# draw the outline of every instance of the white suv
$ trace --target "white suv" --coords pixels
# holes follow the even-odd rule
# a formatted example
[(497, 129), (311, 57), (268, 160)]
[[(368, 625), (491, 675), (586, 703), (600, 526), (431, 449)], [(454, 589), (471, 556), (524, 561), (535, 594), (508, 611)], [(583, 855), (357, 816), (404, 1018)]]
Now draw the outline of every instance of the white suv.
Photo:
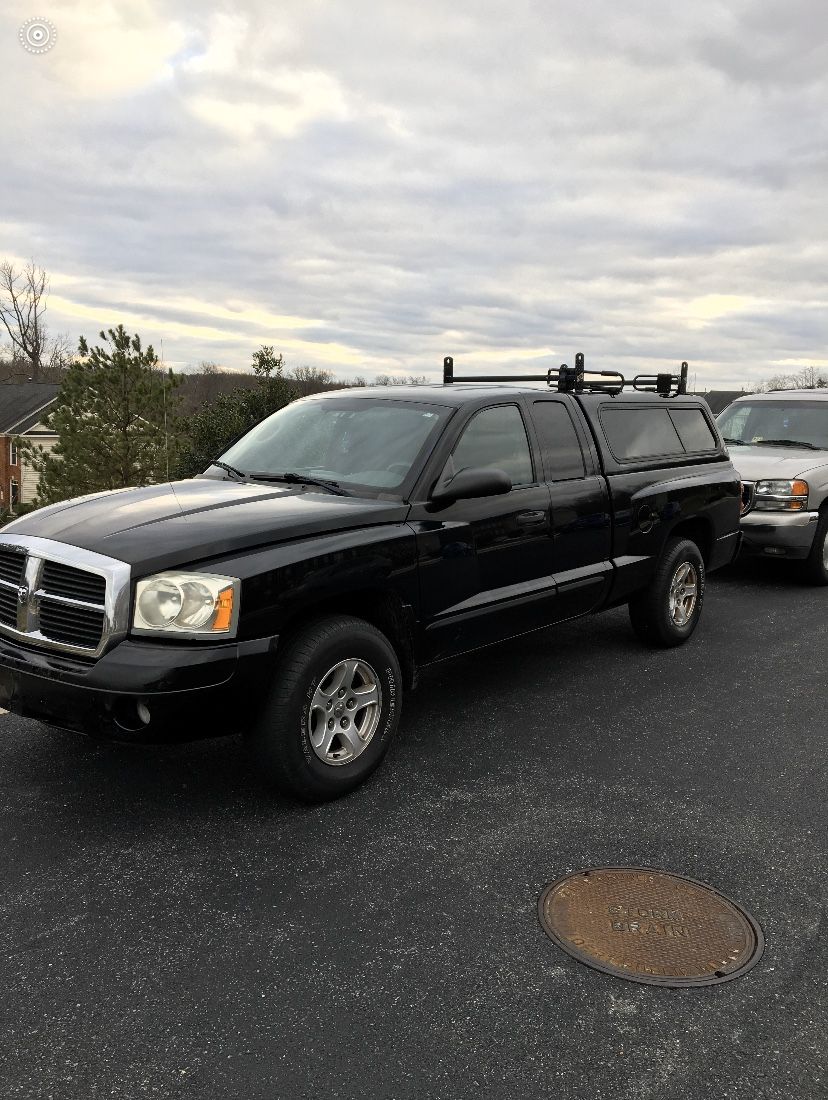
[(805, 576), (814, 584), (828, 585), (828, 389), (774, 391), (737, 398), (716, 420), (744, 484), (741, 526), (744, 552), (803, 561)]

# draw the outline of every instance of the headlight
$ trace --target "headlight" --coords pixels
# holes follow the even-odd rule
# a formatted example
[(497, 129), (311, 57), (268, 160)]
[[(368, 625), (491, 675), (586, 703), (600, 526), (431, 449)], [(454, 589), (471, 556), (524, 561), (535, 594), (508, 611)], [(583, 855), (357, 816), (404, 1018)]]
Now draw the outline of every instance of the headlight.
[(216, 637), (233, 637), (236, 632), (239, 611), (240, 581), (236, 578), (200, 573), (167, 572), (138, 581), (132, 627), (135, 634), (190, 636), (199, 638)]
[(809, 489), (807, 482), (800, 480), (765, 480), (755, 482), (755, 503), (754, 507), (758, 510), (789, 511), (802, 511), (807, 509), (808, 493)]

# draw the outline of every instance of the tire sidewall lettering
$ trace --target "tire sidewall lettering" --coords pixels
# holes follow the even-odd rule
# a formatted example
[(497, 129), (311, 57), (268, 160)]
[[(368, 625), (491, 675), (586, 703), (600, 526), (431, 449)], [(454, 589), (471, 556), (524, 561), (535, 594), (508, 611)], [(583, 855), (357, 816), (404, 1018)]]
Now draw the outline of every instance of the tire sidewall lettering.
[(384, 742), (393, 729), (397, 708), (397, 689), (396, 678), (393, 670), (389, 665), (383, 669), (383, 675), (385, 682), (387, 705), (387, 711), (382, 733), (379, 739), (380, 744)]
[(308, 732), (308, 720), (311, 703), (315, 689), (314, 684), (315, 672), (307, 686), (299, 714), (299, 738), (302, 751), (307, 762), (310, 764), (315, 757)]

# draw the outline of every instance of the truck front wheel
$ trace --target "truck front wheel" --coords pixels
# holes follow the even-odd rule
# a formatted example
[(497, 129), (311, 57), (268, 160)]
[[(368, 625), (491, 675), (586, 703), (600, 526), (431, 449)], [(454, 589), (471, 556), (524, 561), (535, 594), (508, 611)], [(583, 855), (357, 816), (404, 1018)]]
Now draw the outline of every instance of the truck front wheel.
[(705, 570), (703, 558), (696, 544), (687, 539), (673, 538), (668, 540), (649, 587), (628, 604), (632, 627), (640, 639), (648, 644), (666, 647), (679, 645), (687, 641), (697, 626), (701, 613), (705, 589)]
[(396, 732), (399, 722), (402, 698), (402, 679), (397, 655), (387, 638), (371, 624), (358, 618), (339, 616), (312, 621), (288, 642), (275, 667), (273, 681), (260, 714), (247, 739), (255, 761), (265, 779), (285, 793), (309, 802), (319, 802), (342, 796), (363, 782), (380, 764)]

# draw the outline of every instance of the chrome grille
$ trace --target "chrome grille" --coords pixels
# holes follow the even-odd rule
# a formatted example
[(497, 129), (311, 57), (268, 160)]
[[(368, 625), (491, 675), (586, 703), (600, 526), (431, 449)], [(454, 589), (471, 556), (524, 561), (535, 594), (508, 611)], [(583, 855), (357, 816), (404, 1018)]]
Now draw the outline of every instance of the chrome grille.
[(16, 587), (7, 587), (0, 584), (0, 624), (13, 627), (16, 625), (17, 617), (17, 594)]
[(25, 566), (25, 554), (18, 551), (8, 550), (0, 547), (0, 579), (17, 586), (22, 584)]
[(92, 649), (96, 649), (100, 642), (105, 624), (104, 610), (69, 605), (42, 597), (40, 601), (39, 618), (40, 630), (44, 637), (56, 641)]
[(753, 508), (755, 501), (755, 483), (742, 481), (741, 484), (741, 515), (745, 514)]
[(129, 609), (130, 569), (125, 563), (75, 547), (32, 536), (0, 535), (0, 634), (9, 635), (20, 643), (72, 653), (79, 656), (97, 658), (113, 643), (126, 635)]
[(41, 584), (43, 590), (53, 595), (95, 604), (104, 605), (106, 591), (106, 579), (102, 576), (56, 562), (47, 560), (44, 565)]

